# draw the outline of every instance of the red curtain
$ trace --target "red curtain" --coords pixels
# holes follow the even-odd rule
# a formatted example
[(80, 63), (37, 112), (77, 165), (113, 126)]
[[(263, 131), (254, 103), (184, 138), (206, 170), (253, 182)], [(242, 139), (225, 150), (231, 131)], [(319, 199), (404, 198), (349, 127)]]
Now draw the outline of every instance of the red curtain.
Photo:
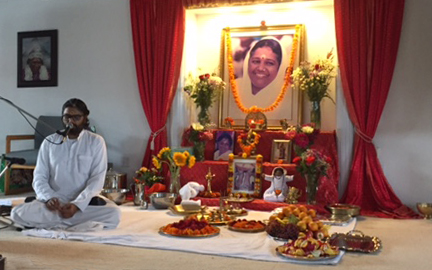
[(356, 129), (354, 148), (354, 155), (348, 185), (342, 200), (347, 203), (358, 205), (363, 209), (362, 214), (375, 216), (401, 218), (413, 217), (417, 216), (412, 210), (402, 204), (388, 183), (378, 159), (375, 147), (372, 141), (374, 137), (388, 94), (392, 78), (397, 55), (404, 9), (404, 0), (334, 0), (338, 55), (343, 89), (351, 119)]
[(185, 30), (185, 9), (183, 8), (182, 1), (174, 0), (130, 0), (130, 5), (133, 41), (137, 78), (141, 101), (152, 133), (149, 139), (142, 165), (148, 167), (151, 163), (151, 156), (167, 145), (167, 134), (165, 126), (176, 90), (180, 72)]

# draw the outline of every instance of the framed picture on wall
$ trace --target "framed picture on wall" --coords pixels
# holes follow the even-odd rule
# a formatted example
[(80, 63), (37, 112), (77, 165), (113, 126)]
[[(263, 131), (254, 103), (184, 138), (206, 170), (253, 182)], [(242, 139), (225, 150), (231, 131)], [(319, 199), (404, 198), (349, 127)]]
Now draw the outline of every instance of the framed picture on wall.
[[(303, 59), (303, 25), (279, 25), (277, 26), (230, 28), (223, 29), (222, 38), (220, 73), (222, 77), (227, 83), (227, 91), (224, 92), (220, 102), (219, 125), (224, 128), (224, 119), (229, 116), (234, 119), (235, 123), (242, 123), (247, 113), (255, 106), (261, 110), (266, 115), (268, 128), (280, 128), (280, 119), (286, 119), (291, 126), (301, 123), (302, 100), (299, 91), (291, 87), (291, 73)], [(236, 126), (240, 129), (244, 126)]]
[(272, 154), (271, 159), (272, 163), (276, 163), (280, 160), (284, 163), (290, 163), (291, 161), (291, 140), (273, 140), (272, 145)]
[(18, 32), (18, 46), (17, 50), (18, 54), (17, 61), (17, 87), (43, 87), (58, 86), (58, 30), (47, 30), (44, 31)]

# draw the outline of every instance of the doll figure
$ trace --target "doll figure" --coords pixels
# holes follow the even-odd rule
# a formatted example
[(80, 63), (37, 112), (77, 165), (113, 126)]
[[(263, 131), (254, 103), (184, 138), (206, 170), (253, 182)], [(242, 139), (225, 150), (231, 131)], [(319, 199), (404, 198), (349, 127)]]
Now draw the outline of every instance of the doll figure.
[(264, 192), (263, 199), (267, 201), (278, 202), (284, 202), (287, 195), (288, 189), (286, 182), (292, 181), (293, 180), (293, 176), (287, 176), (286, 174), (286, 170), (281, 167), (275, 167), (277, 168), (273, 169), (272, 175), (265, 175), (265, 180), (270, 181), (271, 181), (271, 186)]

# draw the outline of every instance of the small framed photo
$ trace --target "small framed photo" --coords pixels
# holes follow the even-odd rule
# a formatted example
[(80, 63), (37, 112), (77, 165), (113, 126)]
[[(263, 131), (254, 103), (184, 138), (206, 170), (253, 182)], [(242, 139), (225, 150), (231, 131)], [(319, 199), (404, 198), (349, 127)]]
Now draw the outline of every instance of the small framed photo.
[(229, 154), (233, 153), (234, 143), (234, 131), (230, 131), (218, 130), (216, 134), (214, 160), (218, 161), (221, 160), (228, 161), (229, 157)]
[(233, 193), (238, 193), (255, 194), (255, 184), (257, 169), (256, 159), (235, 158), (233, 162)]
[(18, 54), (17, 61), (17, 87), (41, 87), (58, 86), (58, 30), (47, 30), (44, 31), (18, 32), (18, 46), (17, 50)]
[(290, 163), (291, 161), (291, 140), (273, 140), (272, 147), (272, 152), (271, 159), (272, 163), (276, 163), (280, 160), (281, 160), (285, 163)]

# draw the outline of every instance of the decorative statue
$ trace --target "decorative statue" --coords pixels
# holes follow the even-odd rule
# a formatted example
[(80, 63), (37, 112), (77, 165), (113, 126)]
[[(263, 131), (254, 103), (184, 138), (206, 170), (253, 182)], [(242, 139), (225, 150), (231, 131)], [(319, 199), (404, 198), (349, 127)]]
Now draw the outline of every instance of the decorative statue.
[(215, 176), (215, 174), (212, 174), (211, 169), (211, 167), (209, 167), (208, 170), (208, 172), (205, 177), (207, 181), (207, 191), (210, 193), (212, 193), (211, 182)]
[(286, 183), (293, 180), (293, 176), (287, 176), (286, 174), (286, 170), (281, 167), (275, 167), (277, 168), (273, 169), (272, 175), (265, 175), (265, 180), (270, 181), (271, 181), (271, 186), (265, 191), (263, 196), (264, 200), (268, 201), (277, 202), (284, 202), (288, 192), (288, 187)]

